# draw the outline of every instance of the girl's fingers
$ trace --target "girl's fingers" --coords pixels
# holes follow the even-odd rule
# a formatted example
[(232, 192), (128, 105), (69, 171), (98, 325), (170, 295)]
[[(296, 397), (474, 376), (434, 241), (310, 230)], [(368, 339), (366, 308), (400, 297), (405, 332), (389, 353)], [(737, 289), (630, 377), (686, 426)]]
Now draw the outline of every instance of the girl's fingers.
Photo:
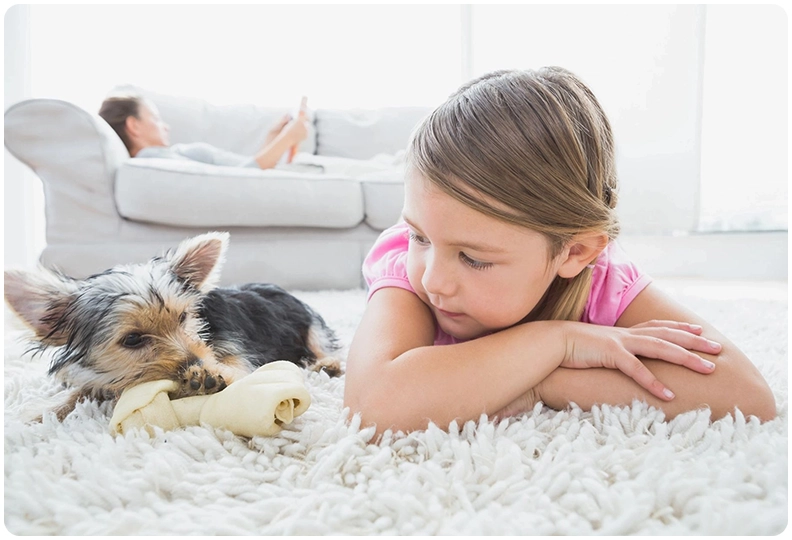
[(627, 358), (619, 368), (622, 372), (629, 376), (641, 386), (658, 398), (665, 401), (669, 401), (675, 397), (674, 393), (658, 380), (650, 370), (638, 359), (633, 356), (631, 358)]
[[(681, 346), (664, 337), (644, 336), (633, 336), (630, 344), (629, 351), (634, 355), (639, 355), (648, 358), (656, 359), (683, 366), (694, 371), (705, 374), (711, 373), (715, 368), (715, 364), (690, 351), (687, 347)], [(712, 351), (716, 347), (710, 346)], [(716, 350), (720, 350), (719, 344)]]
[(631, 328), (648, 328), (665, 327), (684, 331), (698, 335), (702, 333), (703, 329), (700, 325), (684, 322), (660, 320), (652, 320), (634, 326)]
[(661, 339), (678, 345), (686, 349), (709, 354), (718, 354), (722, 348), (721, 344), (704, 337), (687, 332), (670, 328), (656, 327), (648, 327), (637, 330), (636, 334), (642, 336), (649, 336)]

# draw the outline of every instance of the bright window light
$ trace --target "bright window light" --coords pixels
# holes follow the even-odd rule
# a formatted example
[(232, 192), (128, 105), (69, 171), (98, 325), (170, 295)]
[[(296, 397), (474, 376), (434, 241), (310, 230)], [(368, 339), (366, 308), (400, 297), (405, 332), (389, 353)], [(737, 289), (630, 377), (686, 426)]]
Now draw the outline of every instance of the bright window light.
[(782, 7), (775, 5), (709, 5), (707, 9), (706, 46), (703, 95), (701, 182), (701, 228), (705, 230), (786, 230), (788, 226), (788, 86), (787, 15)]
[(296, 106), (305, 94), (313, 108), (375, 108), (385, 106), (418, 105), (434, 106), (442, 101), (460, 84), (460, 8), (455, 5), (121, 5), (35, 5), (31, 7), (32, 94), (36, 97), (54, 97), (70, 101), (90, 111), (96, 111), (107, 92), (116, 85), (129, 84), (160, 93), (201, 98), (214, 104), (252, 103), (264, 106)]

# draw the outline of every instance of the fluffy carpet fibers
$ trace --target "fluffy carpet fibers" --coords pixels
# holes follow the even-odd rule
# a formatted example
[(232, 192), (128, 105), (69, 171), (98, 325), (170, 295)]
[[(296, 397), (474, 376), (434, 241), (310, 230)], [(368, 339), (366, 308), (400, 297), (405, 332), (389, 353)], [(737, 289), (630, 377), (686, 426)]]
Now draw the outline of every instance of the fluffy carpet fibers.
[[(308, 374), (306, 382), (314, 400), (309, 410), (278, 436), (248, 440), (200, 426), (151, 436), (140, 430), (115, 438), (108, 433), (109, 406), (84, 403), (60, 425), (49, 417), (37, 425), (21, 422), (22, 411), (59, 390), (45, 375), (46, 359), (26, 356), (17, 325), (6, 321), (5, 378), (5, 526), (14, 534), (74, 535), (397, 534), (517, 534), (548, 535), (695, 534), (764, 535), (781, 533), (787, 525), (787, 314), (786, 283), (755, 289), (696, 284), (665, 289), (711, 322), (747, 353), (770, 383), (778, 404), (779, 418), (764, 424), (738, 414), (711, 423), (708, 411), (690, 412), (667, 422), (660, 412), (638, 403), (622, 408), (604, 406), (585, 413), (577, 408), (558, 412), (539, 406), (530, 413), (494, 424), (485, 418), (443, 430), (437, 427), (407, 435), (387, 433), (379, 442), (342, 409), (343, 379), (333, 381), (324, 374)], [(297, 294), (314, 306), (348, 345), (363, 309), (364, 293), (327, 291)]]

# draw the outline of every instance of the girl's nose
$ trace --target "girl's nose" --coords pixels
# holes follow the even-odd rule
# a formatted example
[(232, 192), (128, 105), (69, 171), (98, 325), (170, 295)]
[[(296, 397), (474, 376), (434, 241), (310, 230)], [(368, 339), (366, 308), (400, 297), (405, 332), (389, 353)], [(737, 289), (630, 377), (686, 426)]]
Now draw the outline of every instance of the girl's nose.
[(421, 282), (425, 290), (428, 294), (440, 296), (451, 296), (455, 290), (454, 281), (447, 267), (443, 265), (437, 256), (432, 254), (427, 254), (425, 261), (425, 266)]

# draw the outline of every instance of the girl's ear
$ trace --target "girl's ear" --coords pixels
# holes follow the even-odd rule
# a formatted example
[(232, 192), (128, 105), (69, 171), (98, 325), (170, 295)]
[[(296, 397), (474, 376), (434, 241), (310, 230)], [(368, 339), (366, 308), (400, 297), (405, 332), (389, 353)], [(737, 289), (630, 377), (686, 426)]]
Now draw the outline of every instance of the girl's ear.
[(587, 266), (594, 263), (599, 254), (607, 247), (609, 241), (608, 236), (604, 233), (586, 233), (576, 236), (569, 242), (559, 256), (561, 261), (557, 271), (558, 276), (565, 278), (572, 278), (576, 276)]

